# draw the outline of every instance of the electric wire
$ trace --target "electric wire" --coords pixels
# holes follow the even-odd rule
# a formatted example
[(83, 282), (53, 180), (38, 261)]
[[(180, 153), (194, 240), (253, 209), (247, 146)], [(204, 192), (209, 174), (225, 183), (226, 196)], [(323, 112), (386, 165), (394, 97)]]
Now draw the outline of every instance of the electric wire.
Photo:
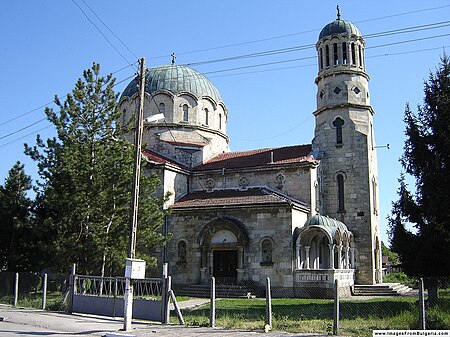
[[(193, 67), (194, 66), (198, 66), (206, 64), (226, 61), (237, 60), (247, 58), (263, 56), (275, 55), (283, 53), (309, 49), (309, 48), (313, 48), (316, 44), (308, 44), (304, 45), (286, 48), (270, 50), (261, 52), (253, 53), (218, 59), (206, 61), (194, 62), (184, 64), (184, 65)], [(441, 28), (450, 25), (450, 21), (441, 22), (423, 25), (408, 27), (399, 29), (376, 33), (370, 34), (364, 38), (380, 37), (408, 32), (424, 30), (435, 28)], [(33, 112), (42, 107), (41, 106), (19, 116), (13, 118), (13, 119), (0, 123), (0, 127), (1, 126), (9, 122)], [(136, 66), (136, 62), (134, 62), (113, 73), (113, 74), (123, 70), (131, 66)], [(375, 48), (378, 46), (370, 46), (365, 49)], [(50, 102), (45, 105), (51, 104)]]
[[(293, 52), (315, 48), (315, 44), (305, 44), (305, 45), (283, 48), (268, 50), (254, 53), (232, 56), (228, 57), (202, 61), (187, 63), (184, 64), (190, 67), (222, 62), (238, 60), (250, 58), (270, 56)], [(364, 36), (365, 39), (376, 38), (400, 34), (423, 31), (423, 30), (436, 29), (445, 27), (450, 26), (450, 21), (446, 21), (442, 22), (434, 23), (424, 25), (414, 26), (399, 29), (380, 32), (370, 34), (366, 37)]]
[[(12, 118), (0, 123), (0, 126), (2, 126), (30, 114), (35, 111), (45, 108), (45, 107), (54, 103), (54, 101), (51, 101), (31, 110)], [(113, 75), (122, 71), (132, 66), (131, 64), (130, 64), (115, 71), (111, 73)], [(61, 98), (66, 98), (68, 94), (66, 94), (62, 96), (57, 96)], [(121, 82), (116, 83), (116, 85), (121, 83), (125, 80), (120, 81)], [(136, 65), (137, 61), (133, 63)], [(124, 80), (131, 78), (129, 77), (128, 77)]]
[[(0, 140), (4, 139), (21, 132), (40, 123), (48, 119), (45, 117), (38, 120), (19, 129), (9, 133), (0, 137)], [(114, 87), (122, 83), (131, 79), (134, 75), (126, 77), (120, 81), (114, 83), (113, 87)], [(7, 144), (10, 144), (11, 142), (8, 143), (0, 145), (0, 147), (1, 147)], [(40, 129), (36, 131), (30, 134), (34, 134), (37, 132), (42, 129)], [(24, 137), (20, 137), (20, 138), (14, 140), (16, 141), (21, 139)], [(67, 94), (61, 98), (67, 97), (68, 94)], [(46, 128), (52, 125), (53, 124), (51, 124), (44, 128)], [(46, 108), (47, 105), (42, 106)], [(32, 110), (35, 111), (36, 109)], [(30, 135), (29, 133), (27, 136)]]
[(113, 49), (129, 64), (133, 64), (116, 48), (108, 38), (95, 23), (91, 20), (87, 14), (79, 4), (74, 0), (71, 1), (80, 9), (80, 10), (84, 15), (89, 22), (93, 25), (104, 38)]
[[(306, 67), (318, 66), (314, 63), (310, 63), (312, 64), (308, 64), (286, 67), (280, 67), (269, 69), (259, 70), (247, 72), (241, 72), (230, 74), (224, 74), (209, 76), (209, 78), (225, 77), (230, 76), (235, 76), (258, 73), (291, 69)], [(450, 47), (450, 45), (444, 45), (439, 47), (419, 49), (402, 52), (392, 53), (387, 53), (376, 55), (366, 56), (366, 59), (392, 56), (409, 54), (428, 51), (431, 51)], [(251, 142), (262, 141), (275, 138), (278, 138), (286, 134), (291, 132), (297, 128), (305, 123), (309, 118), (297, 124), (292, 128), (288, 130), (270, 137), (254, 139), (246, 139), (230, 135), (230, 137), (237, 140)], [(9, 145), (25, 138), (38, 132), (48, 128), (52, 126), (50, 123), (49, 125), (8, 142), (0, 145), (0, 148)], [(135, 76), (130, 76), (116, 83), (117, 84), (121, 83), (130, 79)], [(214, 72), (210, 72), (209, 74), (225, 72), (227, 70), (225, 69)], [(169, 130), (172, 137), (176, 142), (176, 140), (171, 130)]]
[[(191, 66), (198, 65), (196, 66), (212, 63), (263, 56), (276, 55), (287, 52), (310, 49), (315, 45), (313, 44), (299, 46), (279, 49), (260, 52), (213, 60), (190, 63), (186, 64)], [(369, 38), (374, 37), (379, 37), (403, 33), (414, 32), (418, 31), (444, 27), (449, 25), (449, 21), (448, 21), (409, 27), (377, 33), (369, 34)], [(258, 64), (206, 72), (203, 74), (214, 74), (224, 72), (233, 71), (278, 64), (298, 61), (316, 58), (316, 56), (309, 56), (311, 57), (306, 57)], [(366, 50), (400, 44), (408, 43), (449, 36), (450, 34), (443, 34), (439, 35), (431, 36), (420, 38), (400, 41), (367, 47)], [(45, 120), (44, 118), (35, 122), (20, 129), (0, 137), (1, 140), (22, 131)], [(52, 103), (47, 103), (46, 105), (33, 109), (23, 114), (0, 124), (0, 126), (15, 120)], [(131, 66), (135, 66), (136, 62), (119, 69), (116, 73)], [(131, 76), (115, 84), (116, 85), (121, 83), (132, 77)]]
[[(312, 29), (300, 32), (280, 35), (267, 38), (260, 39), (231, 44), (209, 48), (201, 49), (190, 51), (177, 53), (177, 55), (186, 55), (216, 50), (252, 44), (295, 36), (309, 33), (318, 32), (321, 28)], [(435, 7), (427, 8), (411, 11), (394, 14), (385, 16), (367, 19), (362, 20), (354, 21), (355, 24), (381, 20), (414, 14), (430, 11), (443, 9), (444, 8), (450, 7), (450, 5), (444, 5)], [(166, 55), (162, 55), (153, 58), (157, 59), (169, 57)]]
[(81, 0), (85, 5), (96, 17), (108, 30), (129, 52), (133, 55), (135, 59), (139, 59), (139, 57), (124, 43), (109, 27), (99, 16), (88, 4), (85, 0)]

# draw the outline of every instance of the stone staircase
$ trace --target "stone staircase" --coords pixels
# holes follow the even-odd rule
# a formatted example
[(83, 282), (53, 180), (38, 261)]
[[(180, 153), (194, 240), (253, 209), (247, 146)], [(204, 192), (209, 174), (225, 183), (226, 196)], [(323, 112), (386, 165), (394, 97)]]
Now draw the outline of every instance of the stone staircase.
[[(227, 284), (229, 285), (224, 285), (216, 284), (216, 298), (249, 298), (255, 295), (251, 293), (251, 289), (249, 287), (241, 285), (235, 285)], [(175, 290), (175, 294), (178, 296), (186, 296), (200, 298), (210, 298), (210, 285), (206, 284), (199, 284), (197, 285), (192, 285), (182, 288)]]
[(398, 283), (382, 283), (384, 284), (368, 285), (354, 285), (352, 288), (352, 295), (355, 296), (406, 296), (411, 295), (417, 293), (411, 288), (402, 284)]

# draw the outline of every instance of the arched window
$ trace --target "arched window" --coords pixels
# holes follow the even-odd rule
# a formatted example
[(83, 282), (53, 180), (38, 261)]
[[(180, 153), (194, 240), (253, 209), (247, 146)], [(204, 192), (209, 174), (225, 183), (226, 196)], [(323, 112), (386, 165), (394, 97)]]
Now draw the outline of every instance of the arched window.
[(325, 46), (326, 62), (326, 67), (329, 67), (330, 66), (329, 57), (330, 56), (329, 53), (329, 45), (327, 45)]
[(165, 111), (165, 104), (163, 103), (159, 103), (159, 113), (163, 113), (164, 115)]
[(219, 130), (223, 129), (222, 128), (222, 116), (223, 115), (219, 114)]
[(344, 193), (344, 176), (343, 174), (339, 174), (336, 176), (337, 184), (338, 208), (338, 212), (345, 212)]
[(333, 122), (333, 126), (335, 127), (336, 131), (336, 142), (337, 144), (341, 144), (343, 143), (342, 134), (342, 127), (344, 124), (344, 120), (339, 117), (337, 117)]
[(189, 118), (189, 108), (187, 104), (184, 104), (182, 108), (183, 108), (183, 121), (187, 122)]
[(372, 178), (372, 182), (373, 206), (373, 213), (376, 215), (378, 215), (378, 210), (377, 197), (378, 199), (377, 192), (378, 187), (377, 185), (377, 181), (376, 177), (374, 177)]
[(337, 43), (334, 43), (333, 46), (333, 63), (334, 65), (338, 65), (339, 64), (338, 53), (338, 47)]
[(343, 60), (343, 64), (348, 64), (347, 50), (347, 46), (346, 42), (343, 42), (342, 44)]
[(209, 111), (206, 107), (204, 110), (205, 112), (205, 125), (209, 125)]
[(322, 48), (320, 48), (319, 53), (319, 58), (320, 70), (324, 69), (323, 68), (323, 52)]
[(351, 51), (352, 65), (356, 65), (357, 63), (356, 64), (356, 59), (355, 44), (353, 43), (351, 43)]
[(184, 263), (187, 262), (186, 259), (186, 242), (184, 241), (179, 241), (178, 246), (178, 262)]
[(361, 45), (358, 46), (359, 56), (359, 66), (362, 67), (363, 67), (362, 51)]
[(272, 251), (273, 247), (272, 246), (272, 241), (269, 239), (264, 239), (261, 244), (261, 249), (262, 255), (261, 262), (264, 263), (272, 263)]

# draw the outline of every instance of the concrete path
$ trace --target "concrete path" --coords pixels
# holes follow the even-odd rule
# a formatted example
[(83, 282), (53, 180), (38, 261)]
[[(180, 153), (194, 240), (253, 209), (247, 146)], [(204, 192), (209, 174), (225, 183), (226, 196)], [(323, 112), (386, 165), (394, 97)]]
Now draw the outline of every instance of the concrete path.
[(157, 337), (171, 337), (175, 336), (192, 337), (205, 337), (209, 336), (218, 337), (255, 337), (259, 336), (280, 337), (284, 337), (315, 336), (304, 334), (292, 334), (280, 332), (270, 332), (266, 334), (262, 331), (253, 331), (227, 330), (218, 328), (194, 327), (190, 327), (175, 325), (163, 325), (158, 323), (139, 321), (133, 321), (132, 327), (132, 331), (125, 332), (121, 331), (123, 324), (123, 318), (117, 318), (117, 319), (104, 317), (78, 314), (71, 315), (39, 310), (20, 308), (0, 304), (0, 336), (29, 336), (70, 337), (75, 336), (79, 337), (86, 336), (114, 336), (121, 337), (125, 336), (142, 337), (150, 336)]

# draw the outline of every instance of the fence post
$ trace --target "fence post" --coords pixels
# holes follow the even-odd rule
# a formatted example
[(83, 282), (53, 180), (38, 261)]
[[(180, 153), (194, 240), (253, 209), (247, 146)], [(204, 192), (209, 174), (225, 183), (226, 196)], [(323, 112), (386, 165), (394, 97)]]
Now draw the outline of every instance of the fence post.
[(43, 275), (42, 292), (42, 310), (45, 310), (46, 306), (47, 290), (47, 277), (48, 277), (46, 273)]
[(268, 276), (266, 279), (266, 317), (265, 322), (266, 326), (265, 327), (265, 331), (267, 332), (272, 329), (272, 313), (271, 294), (271, 286), (270, 279)]
[(210, 327), (214, 328), (215, 326), (215, 301), (216, 297), (215, 282), (215, 278), (213, 277), (211, 277), (210, 294)]
[(420, 330), (426, 330), (426, 319), (425, 304), (424, 291), (424, 287), (423, 278), (420, 278), (419, 281), (419, 326)]
[(118, 283), (118, 278), (116, 277), (114, 277), (114, 285), (113, 302), (113, 317), (116, 317), (116, 299), (118, 295), (118, 289), (117, 291)]
[(337, 279), (335, 280), (334, 289), (334, 303), (333, 331), (333, 335), (338, 335), (339, 333), (339, 283)]
[(170, 292), (172, 289), (172, 278), (171, 276), (167, 276), (167, 286), (166, 291), (164, 294), (165, 299), (164, 297), (166, 311), (164, 314), (164, 323), (169, 324), (170, 322)]
[(69, 289), (68, 296), (69, 294), (68, 309), (68, 313), (71, 314), (73, 313), (73, 304), (75, 291), (76, 285), (76, 264), (73, 264), (72, 267), (71, 275), (69, 277)]
[(14, 300), (13, 304), (15, 308), (16, 307), (18, 302), (19, 290), (19, 273), (15, 273), (15, 277), (14, 294)]

